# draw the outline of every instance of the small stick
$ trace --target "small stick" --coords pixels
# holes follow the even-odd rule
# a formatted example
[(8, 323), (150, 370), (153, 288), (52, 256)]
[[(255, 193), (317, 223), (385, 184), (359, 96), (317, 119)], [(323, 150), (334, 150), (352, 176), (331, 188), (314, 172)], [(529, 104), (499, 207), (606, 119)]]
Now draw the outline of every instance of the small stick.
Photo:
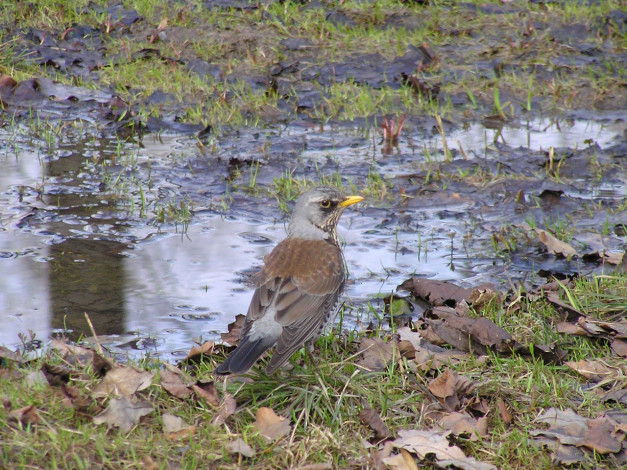
[(102, 356), (104, 356), (104, 353), (102, 347), (99, 342), (94, 328), (89, 316), (85, 311), (84, 314), (90, 328), (90, 330), (93, 336), (97, 352)]

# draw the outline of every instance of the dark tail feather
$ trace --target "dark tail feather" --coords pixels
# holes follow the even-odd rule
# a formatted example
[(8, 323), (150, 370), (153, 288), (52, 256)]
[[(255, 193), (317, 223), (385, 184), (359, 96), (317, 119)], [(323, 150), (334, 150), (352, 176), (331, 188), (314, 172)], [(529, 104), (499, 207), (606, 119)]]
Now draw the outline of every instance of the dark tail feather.
[(247, 336), (242, 340), (238, 346), (221, 365), (216, 368), (214, 373), (219, 375), (240, 374), (249, 370), (256, 361), (260, 358), (263, 353), (271, 347), (273, 342), (264, 341), (264, 338), (260, 338), (251, 342)]

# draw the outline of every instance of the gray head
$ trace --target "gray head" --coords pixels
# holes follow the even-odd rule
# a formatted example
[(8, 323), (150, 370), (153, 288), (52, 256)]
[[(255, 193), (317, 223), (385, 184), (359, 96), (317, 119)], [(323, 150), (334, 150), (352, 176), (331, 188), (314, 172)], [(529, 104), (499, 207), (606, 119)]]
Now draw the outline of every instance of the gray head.
[(327, 186), (320, 186), (307, 191), (298, 197), (293, 211), (291, 221), (288, 227), (288, 236), (309, 239), (330, 239), (337, 244), (337, 235), (336, 230), (339, 219), (344, 209), (348, 206), (363, 201), (363, 196), (344, 196), (338, 189)]

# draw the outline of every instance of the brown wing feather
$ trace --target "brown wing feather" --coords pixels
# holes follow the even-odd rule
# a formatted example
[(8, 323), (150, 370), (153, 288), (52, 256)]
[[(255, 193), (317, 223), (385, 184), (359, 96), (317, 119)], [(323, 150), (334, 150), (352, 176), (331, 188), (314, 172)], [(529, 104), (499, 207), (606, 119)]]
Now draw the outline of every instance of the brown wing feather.
[(268, 374), (275, 370), (319, 330), (335, 306), (344, 286), (344, 270), (342, 254), (338, 246), (324, 240), (294, 240), (288, 238), (282, 242), (269, 254), (264, 258), (265, 266), (255, 277), (258, 287), (253, 296), (245, 324), (242, 330), (242, 338), (249, 331), (253, 321), (263, 316), (274, 299), (276, 310), (276, 320), (283, 325), (283, 331), (277, 342), (276, 348), (268, 368)]

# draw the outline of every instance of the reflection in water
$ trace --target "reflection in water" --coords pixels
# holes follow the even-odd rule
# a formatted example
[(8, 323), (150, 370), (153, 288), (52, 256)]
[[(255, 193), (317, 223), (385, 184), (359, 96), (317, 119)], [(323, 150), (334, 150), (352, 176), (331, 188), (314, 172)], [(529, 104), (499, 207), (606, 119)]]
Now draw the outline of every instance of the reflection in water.
[[(123, 352), (137, 349), (170, 358), (184, 354), (195, 338), (211, 339), (217, 336), (238, 313), (245, 313), (253, 291), (246, 283), (247, 274), (262, 263), (263, 255), (284, 237), (284, 223), (252, 211), (232, 212), (243, 216), (222, 218), (210, 210), (212, 203), (219, 203), (226, 173), (222, 176), (210, 166), (223, 157), (258, 158), (258, 135), (245, 144), (245, 129), (234, 139), (219, 144), (217, 157), (206, 161), (194, 154), (196, 166), (178, 163), (196, 150), (194, 139), (177, 136), (144, 139), (142, 148), (128, 146), (119, 151), (115, 138), (81, 137), (61, 139), (54, 150), (29, 147), (28, 142), (19, 142), (19, 155), (0, 155), (0, 292), (0, 344), (12, 346), (19, 344), (18, 334), (32, 330), (43, 340), (55, 330), (67, 328), (75, 339), (79, 334), (91, 335), (83, 314), (88, 313), (98, 335), (108, 336), (102, 340)], [(411, 274), (476, 283), (501, 276), (504, 269), (491, 257), (481, 258), (478, 250), (466, 254), (462, 240), (473, 231), (469, 224), (485, 222), (469, 220), (475, 204), (444, 200), (440, 206), (433, 199), (427, 208), (408, 204), (392, 217), (387, 209), (363, 207), (344, 215), (338, 230), (346, 242), (345, 253), (349, 277), (344, 297), (358, 305), (380, 294), (388, 294)], [(313, 166), (332, 157), (339, 163), (332, 171), (368, 168), (375, 160), (382, 174), (396, 175), (413, 172), (424, 158), (424, 150), (437, 148), (439, 136), (413, 136), (408, 133), (396, 150), (404, 157), (379, 163), (378, 144), (360, 129), (311, 130), (289, 127), (263, 130), (276, 148), (298, 149), (299, 164)], [(176, 232), (176, 227), (166, 226), (159, 228), (125, 215), (116, 198), (105, 190), (101, 165), (103, 161), (115, 166), (123, 157), (132, 160), (132, 165), (117, 167), (131, 175), (143, 164), (152, 174), (147, 190), (171, 192), (176, 197), (196, 189), (195, 203), (206, 206), (197, 212), (186, 236)], [(523, 127), (502, 129), (499, 139), (511, 145), (532, 147), (587, 145), (581, 137), (593, 139), (603, 146), (616, 137), (617, 131), (606, 132), (602, 125), (576, 121), (560, 127), (540, 120)], [(496, 132), (474, 123), (467, 130), (450, 133), (446, 138), (461, 144), (470, 158), (484, 158)], [(213, 182), (202, 180), (202, 174), (218, 174)], [(0, 145), (7, 139), (0, 128)], [(491, 243), (488, 237), (478, 243)]]
[(97, 334), (117, 334), (123, 331), (125, 308), (124, 292), (125, 278), (124, 256), (119, 253), (126, 247), (119, 242), (76, 238), (68, 238), (64, 242), (52, 245), (50, 249), (50, 260), (48, 264), (51, 322), (51, 328), (69, 330), (72, 338), (77, 339), (80, 334), (86, 331), (86, 322), (84, 314), (88, 314)]

